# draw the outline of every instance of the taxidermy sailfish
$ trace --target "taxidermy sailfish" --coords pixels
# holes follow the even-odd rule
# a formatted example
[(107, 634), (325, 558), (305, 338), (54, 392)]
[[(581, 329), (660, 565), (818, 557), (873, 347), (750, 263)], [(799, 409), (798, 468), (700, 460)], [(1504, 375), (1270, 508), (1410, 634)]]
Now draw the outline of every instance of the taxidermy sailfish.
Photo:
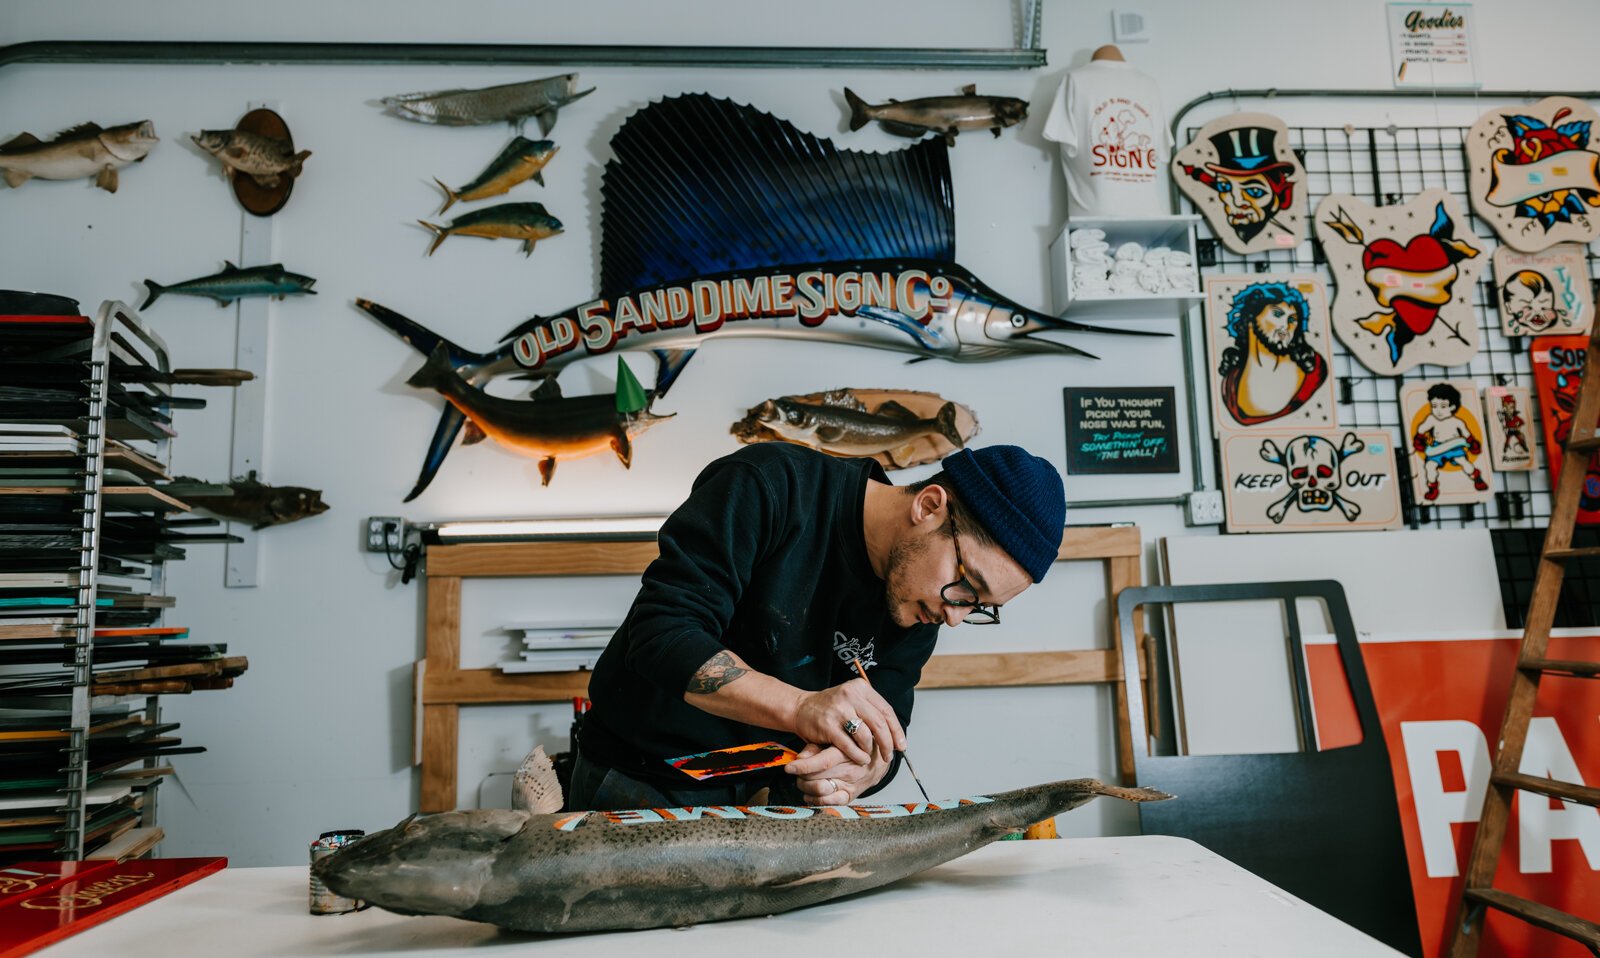
[[(1095, 327), (1062, 319), (1008, 300), (956, 263), (953, 194), (946, 143), (936, 138), (887, 154), (844, 150), (753, 107), (701, 94), (689, 94), (651, 103), (627, 119), (614, 138), (602, 184), (601, 291), (594, 299), (553, 315), (534, 317), (510, 332), (491, 353), (474, 353), (449, 345), (448, 359), (462, 378), (476, 386), (505, 373), (555, 375), (570, 362), (615, 350), (651, 349), (669, 383), (698, 346), (713, 339), (741, 336), (832, 342), (906, 352), (916, 360), (988, 361), (1027, 355), (1094, 356), (1042, 333), (1082, 332), (1130, 335), (1167, 335)], [(410, 501), (426, 488), (466, 419), (452, 406), (444, 411)], [(436, 333), (368, 300), (356, 303), (426, 354), (441, 340)]]

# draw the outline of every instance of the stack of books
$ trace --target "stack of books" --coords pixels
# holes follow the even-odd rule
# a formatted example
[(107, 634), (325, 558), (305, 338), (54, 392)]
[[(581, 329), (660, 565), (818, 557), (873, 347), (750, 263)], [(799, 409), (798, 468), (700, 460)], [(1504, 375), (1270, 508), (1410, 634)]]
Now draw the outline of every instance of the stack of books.
[(597, 626), (588, 624), (543, 623), (508, 624), (505, 629), (519, 638), (518, 659), (500, 662), (500, 670), (505, 673), (556, 672), (590, 670), (616, 630), (616, 625)]

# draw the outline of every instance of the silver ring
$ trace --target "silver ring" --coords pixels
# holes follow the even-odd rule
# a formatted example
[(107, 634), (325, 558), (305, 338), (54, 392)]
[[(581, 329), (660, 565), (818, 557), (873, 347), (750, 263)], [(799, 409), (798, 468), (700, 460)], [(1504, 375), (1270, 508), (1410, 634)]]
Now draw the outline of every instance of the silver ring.
[(833, 778), (825, 779), (827, 786), (824, 794), (831, 794), (837, 790), (837, 783)]
[(853, 719), (845, 722), (843, 726), (844, 732), (848, 735), (854, 735), (859, 728), (861, 727), (859, 722)]

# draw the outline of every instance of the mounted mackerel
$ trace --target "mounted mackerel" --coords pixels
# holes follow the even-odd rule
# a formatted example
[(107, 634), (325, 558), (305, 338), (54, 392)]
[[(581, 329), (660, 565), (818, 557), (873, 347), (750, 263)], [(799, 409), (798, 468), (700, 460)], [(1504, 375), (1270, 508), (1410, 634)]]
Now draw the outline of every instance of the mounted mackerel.
[(774, 914), (875, 888), (950, 860), (1104, 795), (1136, 802), (1160, 801), (1172, 797), (1154, 789), (1113, 787), (1091, 779), (1065, 781), (986, 796), (932, 803), (806, 807), (782, 806), (721, 806), (559, 814), (560, 791), (541, 749), (536, 749), (519, 773), (519, 808), (468, 810), (414, 817), (348, 846), (314, 865), (314, 873), (336, 892), (398, 913), (449, 915), (522, 931), (565, 932), (650, 928)]
[(148, 279), (143, 280), (150, 293), (140, 309), (148, 309), (161, 295), (170, 294), (208, 297), (214, 299), (219, 306), (227, 306), (236, 299), (254, 296), (273, 296), (282, 299), (289, 295), (315, 295), (312, 285), (316, 282), (316, 278), (287, 271), (280, 263), (242, 269), (225, 260), (225, 268), (217, 273), (165, 286)]

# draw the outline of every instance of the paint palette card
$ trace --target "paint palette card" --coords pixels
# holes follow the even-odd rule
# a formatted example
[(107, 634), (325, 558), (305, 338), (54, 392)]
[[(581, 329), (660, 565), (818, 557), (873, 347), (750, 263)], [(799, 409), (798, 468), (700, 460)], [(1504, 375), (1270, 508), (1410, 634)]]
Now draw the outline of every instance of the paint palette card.
[(777, 742), (762, 742), (699, 753), (664, 760), (671, 766), (700, 781), (723, 776), (734, 775), (785, 765), (799, 757), (795, 751)]
[(1600, 117), (1586, 101), (1557, 96), (1532, 105), (1497, 108), (1485, 113), (1468, 131), (1465, 142), (1469, 172), (1469, 194), (1474, 211), (1494, 228), (1504, 243), (1522, 251), (1537, 252), (1562, 242), (1586, 244), (1600, 237), (1600, 130), (1596, 129)]
[[(1577, 403), (1577, 394), (1585, 371), (1588, 336), (1561, 336), (1535, 339), (1529, 352), (1542, 423), (1547, 469), (1553, 492), (1563, 469), (1565, 445), (1572, 432)], [(1600, 524), (1600, 453), (1595, 453), (1587, 462), (1587, 480), (1580, 493), (1577, 522), (1586, 525)]]
[(1470, 380), (1418, 380), (1407, 385), (1401, 393), (1402, 421), (1408, 446), (1414, 500), (1418, 506), (1476, 503), (1488, 500), (1493, 495), (1486, 432), (1479, 416), (1478, 385)]
[(1304, 186), (1305, 170), (1289, 145), (1289, 133), (1284, 121), (1270, 114), (1231, 114), (1204, 125), (1191, 143), (1175, 153), (1170, 171), (1178, 187), (1206, 219), (1214, 234), (1228, 249), (1241, 254), (1296, 247), (1305, 239), (1307, 204)]
[(1489, 449), (1494, 470), (1502, 472), (1531, 470), (1535, 464), (1530, 442), (1533, 435), (1531, 416), (1531, 393), (1527, 388), (1511, 386), (1492, 386), (1485, 389), (1483, 395), (1483, 420), (1487, 427)]
[(1572, 244), (1560, 244), (1540, 252), (1526, 253), (1501, 246), (1493, 255), (1495, 297), (1504, 333), (1508, 336), (1536, 336), (1589, 332), (1593, 317), (1593, 294), (1583, 247)]
[(1392, 529), (1401, 526), (1402, 515), (1391, 435), (1387, 430), (1334, 430), (1228, 433), (1221, 443), (1228, 532), (1258, 533)]
[(1449, 192), (1430, 188), (1402, 206), (1374, 207), (1349, 194), (1330, 194), (1319, 203), (1315, 217), (1316, 234), (1328, 259), (1336, 290), (1332, 311), (1333, 332), (1363, 365), (1381, 375), (1397, 375), (1421, 363), (1450, 366), (1467, 364), (1479, 351), (1479, 335), (1471, 300), (1473, 285), (1486, 262), (1483, 241), (1476, 237)]
[(1322, 281), (1315, 276), (1255, 274), (1240, 276), (1216, 276), (1207, 279), (1206, 337), (1216, 432), (1259, 427), (1272, 429), (1331, 428), (1336, 425), (1327, 301)]

